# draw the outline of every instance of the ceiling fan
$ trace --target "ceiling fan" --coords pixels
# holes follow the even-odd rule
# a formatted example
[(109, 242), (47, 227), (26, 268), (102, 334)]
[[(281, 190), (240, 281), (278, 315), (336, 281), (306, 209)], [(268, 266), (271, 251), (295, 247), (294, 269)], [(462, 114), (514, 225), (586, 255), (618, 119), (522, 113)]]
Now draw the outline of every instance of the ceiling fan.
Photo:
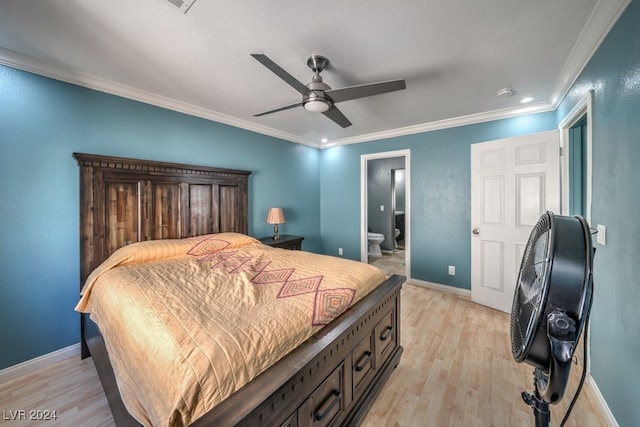
[(305, 85), (288, 73), (264, 54), (250, 54), (257, 60), (292, 87), (302, 95), (302, 101), (272, 110), (253, 115), (257, 117), (301, 106), (306, 110), (312, 112), (320, 112), (345, 129), (352, 124), (335, 105), (336, 103), (390, 92), (405, 89), (406, 85), (404, 79), (352, 86), (338, 89), (333, 89), (324, 83), (320, 73), (328, 66), (329, 61), (326, 57), (319, 55), (313, 55), (307, 59), (307, 64), (314, 73), (311, 82)]

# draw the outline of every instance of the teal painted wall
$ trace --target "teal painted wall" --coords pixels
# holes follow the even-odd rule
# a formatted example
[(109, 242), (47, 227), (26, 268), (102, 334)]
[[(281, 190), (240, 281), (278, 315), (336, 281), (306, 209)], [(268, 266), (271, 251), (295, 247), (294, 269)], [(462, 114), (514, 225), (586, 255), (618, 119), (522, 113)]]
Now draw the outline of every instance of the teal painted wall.
[(559, 121), (563, 119), (578, 101), (584, 99), (588, 90), (594, 90), (593, 107), (593, 178), (592, 225), (601, 224), (606, 225), (606, 246), (596, 244), (597, 249), (594, 262), (594, 297), (591, 328), (592, 375), (620, 426), (640, 426), (640, 223), (637, 216), (640, 210), (640, 106), (640, 2), (634, 0), (630, 5), (595, 54), (557, 110)]
[[(321, 151), (47, 79), (0, 66), (0, 207), (0, 344), (0, 369), (78, 342), (78, 317), (72, 310), (78, 291), (78, 171), (70, 153), (78, 151), (253, 170), (250, 206), (250, 234), (267, 235), (272, 230), (263, 221), (269, 206), (283, 205), (288, 216), (282, 232), (305, 235), (304, 249), (334, 254), (343, 246), (347, 258), (360, 258), (360, 155), (402, 149), (411, 149), (412, 233), (412, 274), (413, 278), (470, 289), (470, 144), (479, 142), (553, 129), (590, 88), (594, 90), (594, 138), (592, 223), (607, 225), (607, 247), (599, 246), (595, 259), (595, 295), (592, 323), (592, 374), (620, 426), (640, 425), (640, 309), (640, 227), (636, 218), (640, 208), (638, 164), (640, 160), (640, 2), (632, 2), (555, 112), (546, 113), (329, 149)], [(457, 265), (456, 277), (445, 273), (447, 264)]]
[[(328, 149), (321, 152), (321, 222), (324, 253), (337, 254), (337, 247), (344, 247), (347, 258), (360, 259), (360, 155), (402, 149), (411, 149), (411, 188), (412, 278), (469, 289), (470, 277), (470, 144), (555, 128), (577, 102), (582, 100), (588, 90), (594, 90), (593, 119), (593, 185), (592, 224), (607, 225), (607, 246), (597, 245), (594, 267), (595, 290), (591, 332), (592, 374), (609, 407), (620, 426), (640, 426), (640, 301), (640, 226), (637, 218), (640, 211), (640, 176), (637, 169), (640, 164), (640, 25), (640, 1), (631, 3), (575, 83), (555, 113), (548, 113)], [(446, 275), (446, 267), (451, 264), (457, 265), (457, 276)]]
[[(473, 125), (326, 149), (321, 151), (321, 217), (322, 249), (325, 254), (337, 255), (340, 247), (344, 248), (344, 257), (360, 260), (360, 155), (389, 151), (409, 149), (411, 158), (411, 278), (469, 289), (471, 273), (470, 212), (470, 144), (519, 135), (550, 130), (556, 127), (555, 111)], [(450, 277), (447, 273), (449, 265), (456, 265), (456, 275)]]
[(272, 227), (265, 223), (268, 207), (283, 206), (288, 221), (281, 226), (281, 233), (304, 235), (303, 249), (317, 252), (321, 250), (319, 206), (319, 150), (49, 79), (0, 65), (0, 201), (0, 369), (13, 365), (79, 342), (79, 317), (73, 310), (79, 294), (79, 193), (78, 165), (72, 157), (72, 151), (250, 170), (249, 233), (259, 237), (271, 235)]

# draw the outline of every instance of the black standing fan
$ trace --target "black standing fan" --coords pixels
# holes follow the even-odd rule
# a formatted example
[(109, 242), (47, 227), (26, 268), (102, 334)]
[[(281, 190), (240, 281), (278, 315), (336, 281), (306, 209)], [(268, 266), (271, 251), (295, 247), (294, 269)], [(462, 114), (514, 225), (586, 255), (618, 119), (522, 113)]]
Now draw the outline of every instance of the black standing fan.
[[(540, 218), (531, 233), (521, 263), (511, 313), (511, 341), (513, 357), (518, 362), (526, 362), (534, 367), (534, 394), (523, 392), (522, 396), (526, 403), (533, 408), (537, 426), (548, 426), (550, 420), (549, 403), (556, 404), (563, 397), (569, 376), (572, 358), (584, 326), (588, 321), (593, 292), (592, 271), (593, 250), (590, 231), (587, 222), (581, 217), (556, 216), (551, 212), (546, 212)], [(580, 384), (563, 422), (567, 419), (581, 389), (586, 372), (586, 348), (585, 344), (585, 368)]]

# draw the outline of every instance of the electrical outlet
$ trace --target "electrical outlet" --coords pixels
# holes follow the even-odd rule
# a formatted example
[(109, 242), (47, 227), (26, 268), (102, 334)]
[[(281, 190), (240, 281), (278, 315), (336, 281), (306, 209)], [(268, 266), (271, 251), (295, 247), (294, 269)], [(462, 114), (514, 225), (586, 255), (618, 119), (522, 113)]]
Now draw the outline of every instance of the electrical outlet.
[(341, 256), (343, 255), (343, 248), (338, 248), (338, 255)]
[(448, 274), (454, 276), (455, 276), (455, 266), (448, 266)]

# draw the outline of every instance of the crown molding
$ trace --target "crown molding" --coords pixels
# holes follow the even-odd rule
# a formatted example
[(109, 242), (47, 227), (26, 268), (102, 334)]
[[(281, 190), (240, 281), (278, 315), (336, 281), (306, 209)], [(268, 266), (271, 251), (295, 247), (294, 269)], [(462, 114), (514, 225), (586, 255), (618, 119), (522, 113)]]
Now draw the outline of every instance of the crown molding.
[(453, 118), (395, 129), (336, 140), (323, 144), (320, 148), (329, 148), (341, 145), (353, 144), (397, 137), (426, 132), (480, 123), (538, 113), (552, 111), (555, 109), (549, 102), (544, 101), (523, 107), (503, 109)]
[(631, 1), (632, 0), (599, 0), (582, 30), (575, 45), (573, 47), (557, 80), (549, 98), (550, 102), (556, 109), (560, 103), (568, 92), (610, 31)]
[(95, 90), (151, 105), (224, 124), (265, 135), (292, 142), (319, 148), (318, 144), (307, 141), (291, 134), (226, 115), (197, 106), (113, 82), (70, 70), (52, 66), (44, 62), (16, 52), (0, 48), (0, 64), (24, 71)]
[(599, 0), (568, 57), (547, 101), (523, 107), (498, 110), (464, 116), (336, 140), (320, 144), (314, 141), (308, 141), (292, 134), (186, 103), (67, 69), (52, 66), (42, 61), (8, 50), (0, 48), (0, 64), (43, 76), (155, 106), (217, 122), (264, 135), (320, 149), (343, 145), (365, 142), (497, 120), (529, 114), (555, 110), (611, 29), (632, 0)]
[(336, 140), (321, 145), (321, 148), (329, 148), (334, 146), (358, 143), (419, 133), (485, 122), (535, 113), (551, 111), (555, 110), (581, 73), (626, 8), (632, 0), (599, 0), (582, 30), (578, 39), (568, 57), (547, 101), (542, 102), (521, 108), (499, 110), (465, 116), (364, 135)]
[(336, 140), (326, 143), (320, 144), (297, 137), (291, 134), (226, 115), (120, 84), (73, 71), (52, 66), (44, 62), (16, 52), (0, 48), (0, 64), (39, 75), (121, 97), (155, 106), (225, 124), (246, 130), (315, 148), (329, 148), (334, 146), (358, 143), (466, 125), (552, 110), (552, 106), (546, 102), (539, 103), (525, 107), (499, 110), (411, 126)]

